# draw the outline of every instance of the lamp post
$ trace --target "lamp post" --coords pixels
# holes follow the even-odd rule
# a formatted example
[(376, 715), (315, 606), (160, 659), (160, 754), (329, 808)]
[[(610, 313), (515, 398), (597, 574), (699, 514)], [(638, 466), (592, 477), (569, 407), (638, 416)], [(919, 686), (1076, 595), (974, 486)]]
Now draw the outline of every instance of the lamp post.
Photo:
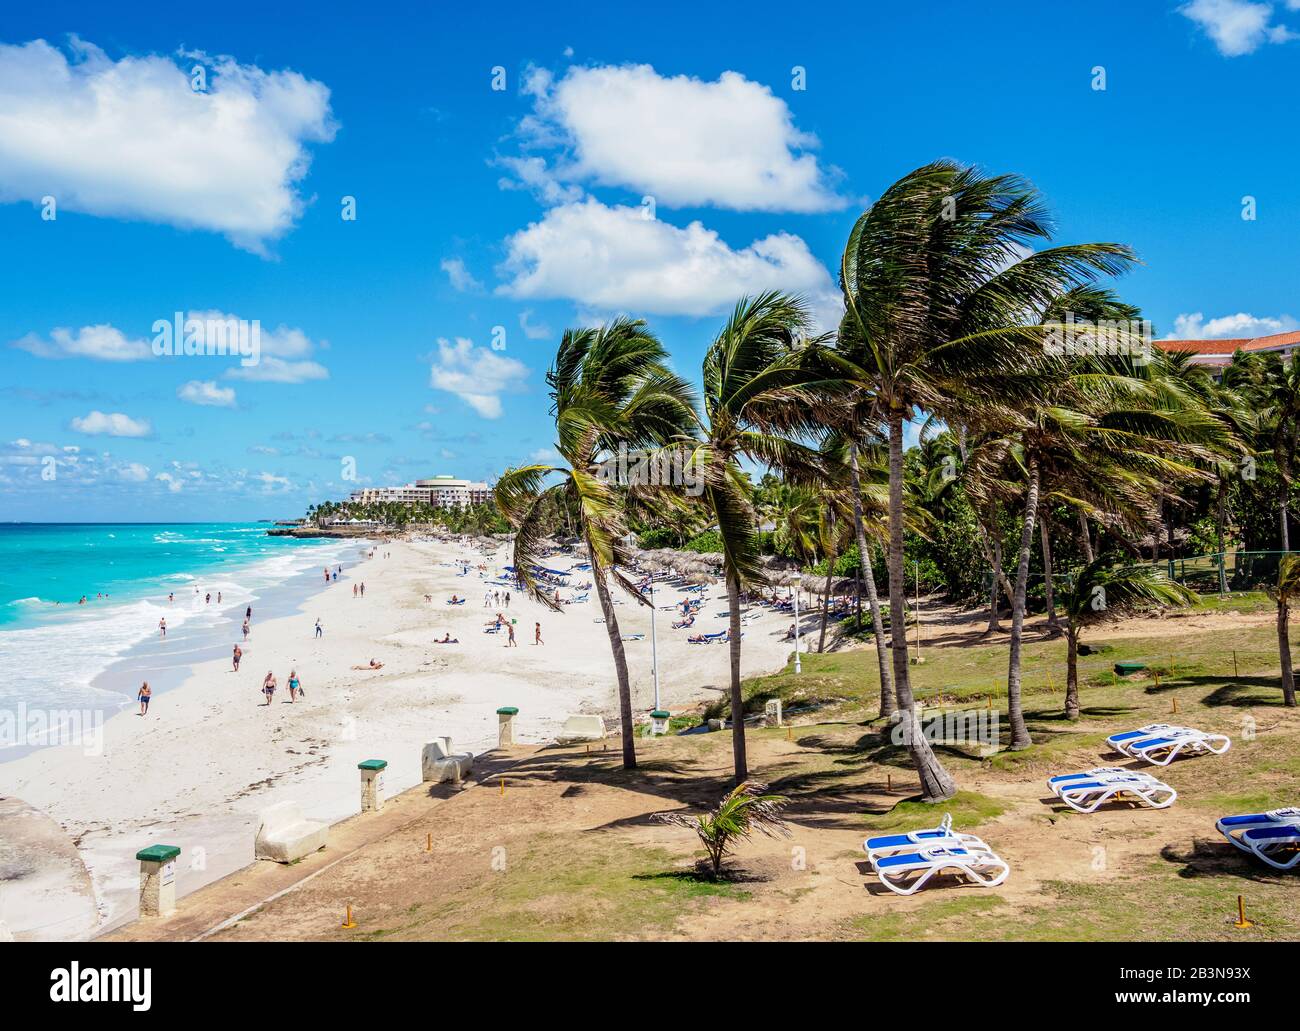
[(795, 655), (794, 670), (796, 674), (801, 673), (800, 644), (799, 621), (799, 593), (800, 585), (797, 577), (794, 589), (794, 618), (795, 640)]
[(653, 578), (650, 584), (651, 614), (652, 664), (652, 672), (654, 692), (654, 710), (659, 711), (661, 707), (660, 700), (659, 678), (657, 664), (656, 606)]

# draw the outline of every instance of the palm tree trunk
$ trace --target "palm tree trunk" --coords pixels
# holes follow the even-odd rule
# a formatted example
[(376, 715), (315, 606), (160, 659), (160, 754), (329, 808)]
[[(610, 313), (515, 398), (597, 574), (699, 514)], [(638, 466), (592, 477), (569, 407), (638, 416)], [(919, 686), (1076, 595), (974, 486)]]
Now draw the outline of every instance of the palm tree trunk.
[(730, 652), (730, 706), (732, 727), (734, 772), (736, 783), (741, 784), (748, 780), (746, 752), (744, 713), (740, 674), (741, 656), (740, 583), (733, 570), (727, 569), (727, 584), (730, 618), (729, 648)]
[(1289, 508), (1289, 501), (1288, 496), (1289, 484), (1283, 482), (1283, 497), (1280, 506), (1280, 515), (1281, 545), (1284, 552), (1290, 552), (1289, 541), (1288, 512)]
[(956, 794), (956, 783), (939, 762), (923, 733), (916, 711), (910, 683), (908, 647), (905, 629), (905, 589), (903, 555), (903, 492), (902, 413), (894, 408), (889, 414), (889, 537), (888, 558), (892, 653), (895, 688), (904, 742), (920, 777), (923, 801), (940, 802)]
[(1065, 703), (1065, 713), (1068, 719), (1077, 719), (1080, 714), (1078, 679), (1078, 630), (1073, 619), (1067, 615), (1067, 677)]
[(854, 529), (859, 552), (860, 564), (865, 581), (872, 620), (879, 669), (881, 694), (880, 718), (891, 717), (897, 708), (891, 679), (880, 604), (871, 561), (871, 554), (867, 547), (861, 503), (861, 486), (856, 443), (850, 443), (850, 463)]
[(1219, 590), (1221, 595), (1227, 595), (1225, 540), (1225, 526), (1227, 481), (1221, 474), (1218, 482), (1216, 522), (1216, 547), (1219, 554), (1218, 562), (1219, 568), (1218, 576), (1219, 582)]
[(829, 593), (832, 581), (833, 567), (831, 556), (827, 555), (828, 568), (824, 590), (818, 652), (823, 654), (825, 642), (828, 620)]
[(614, 660), (618, 691), (624, 769), (634, 769), (636, 765), (633, 718), (628, 670), (624, 648), (617, 619), (603, 571), (596, 557), (597, 553), (588, 535), (587, 544), (592, 570), (592, 578), (601, 606)]
[(1059, 623), (1055, 607), (1050, 532), (1047, 519), (1045, 515), (1040, 521), (1041, 544), (1045, 583), (1045, 599), (1048, 615), (1047, 621), (1050, 626), (1057, 627)]
[(1091, 564), (1095, 559), (1087, 516), (1081, 508), (1078, 515), (1081, 533), (1081, 542), (1085, 564)]
[(1290, 707), (1297, 706), (1294, 672), (1291, 659), (1289, 641), (1289, 603), (1284, 600), (1278, 600), (1277, 625), (1284, 705)]
[(1002, 546), (1000, 538), (994, 538), (992, 546), (992, 585), (990, 594), (989, 617), (986, 633), (1000, 632), (999, 608), (998, 604), (999, 588), (1000, 583), (1003, 578), (1002, 561)]
[(1012, 601), (1012, 622), (1008, 676), (1008, 719), (1011, 731), (1010, 750), (1019, 750), (1029, 747), (1032, 743), (1024, 718), (1021, 701), (1021, 662), (1023, 627), (1026, 603), (1028, 571), (1039, 492), (1039, 467), (1037, 458), (1031, 453), (1028, 459), (1028, 481), (1014, 593)]

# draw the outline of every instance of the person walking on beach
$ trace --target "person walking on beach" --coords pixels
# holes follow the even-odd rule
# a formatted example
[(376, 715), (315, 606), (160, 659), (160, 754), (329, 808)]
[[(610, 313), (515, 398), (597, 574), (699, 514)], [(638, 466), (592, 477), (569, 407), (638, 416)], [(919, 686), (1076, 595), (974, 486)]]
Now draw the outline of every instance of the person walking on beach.
[(161, 637), (165, 638), (166, 634), (166, 624), (165, 617), (160, 619), (159, 625), (160, 633)]
[(266, 706), (271, 706), (277, 683), (272, 671), (268, 671), (264, 681), (262, 690), (266, 698)]
[(323, 630), (320, 619), (318, 618), (315, 624), (315, 637), (318, 639), (323, 636)]
[(516, 647), (517, 645), (514, 627), (514, 624), (507, 624), (508, 638), (506, 647)]
[(365, 585), (362, 581), (359, 586), (360, 594), (361, 597), (364, 598), (365, 590)]
[(295, 698), (302, 694), (300, 683), (295, 671), (291, 670), (287, 684), (290, 695), (290, 699), (291, 703), (295, 701)]
[(251, 621), (251, 613), (252, 615), (251, 605), (246, 608), (245, 619), (247, 621)]
[(246, 641), (248, 637), (250, 630), (249, 622), (246, 618), (242, 625), (242, 632), (244, 640)]
[(242, 651), (238, 644), (235, 644), (233, 649), (232, 658), (233, 671), (237, 673), (239, 669), (240, 662), (242, 658)]
[(535, 624), (535, 645), (544, 645), (541, 634), (540, 621)]
[(505, 608), (508, 609), (510, 604), (510, 592), (506, 590), (504, 598)]
[(356, 598), (358, 594), (358, 589), (356, 584), (354, 583), (352, 590), (353, 597)]
[(151, 689), (147, 681), (142, 684), (138, 694), (138, 698), (140, 705), (140, 710), (139, 715), (146, 717), (151, 697)]

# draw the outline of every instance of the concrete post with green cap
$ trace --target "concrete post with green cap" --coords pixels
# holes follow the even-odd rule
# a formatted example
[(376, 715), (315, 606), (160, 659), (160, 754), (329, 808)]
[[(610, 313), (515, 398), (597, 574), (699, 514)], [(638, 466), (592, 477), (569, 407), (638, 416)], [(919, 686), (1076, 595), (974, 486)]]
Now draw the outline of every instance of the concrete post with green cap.
[(666, 735), (669, 731), (669, 722), (671, 715), (667, 710), (657, 709), (651, 712), (651, 731), (652, 735)]
[(136, 857), (140, 862), (140, 881), (139, 914), (141, 918), (152, 918), (165, 917), (174, 912), (176, 899), (175, 888), (176, 860), (181, 850), (176, 845), (154, 844), (137, 852)]
[(514, 720), (520, 711), (517, 707), (509, 706), (504, 706), (496, 710), (499, 721), (499, 747), (514, 745)]
[(380, 759), (368, 759), (358, 764), (361, 778), (361, 813), (382, 811), (384, 804), (384, 772), (388, 762)]

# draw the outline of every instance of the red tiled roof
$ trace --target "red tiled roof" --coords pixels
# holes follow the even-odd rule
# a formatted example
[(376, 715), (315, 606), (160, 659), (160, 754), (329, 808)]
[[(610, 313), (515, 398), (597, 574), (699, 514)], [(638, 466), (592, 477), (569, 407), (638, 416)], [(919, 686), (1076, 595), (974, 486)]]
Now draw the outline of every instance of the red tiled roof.
[(1215, 339), (1205, 340), (1155, 340), (1156, 345), (1165, 351), (1178, 352), (1187, 352), (1204, 355), (1231, 355), (1238, 350), (1249, 351), (1265, 350), (1278, 347), (1300, 344), (1300, 331), (1288, 332), (1253, 338)]

